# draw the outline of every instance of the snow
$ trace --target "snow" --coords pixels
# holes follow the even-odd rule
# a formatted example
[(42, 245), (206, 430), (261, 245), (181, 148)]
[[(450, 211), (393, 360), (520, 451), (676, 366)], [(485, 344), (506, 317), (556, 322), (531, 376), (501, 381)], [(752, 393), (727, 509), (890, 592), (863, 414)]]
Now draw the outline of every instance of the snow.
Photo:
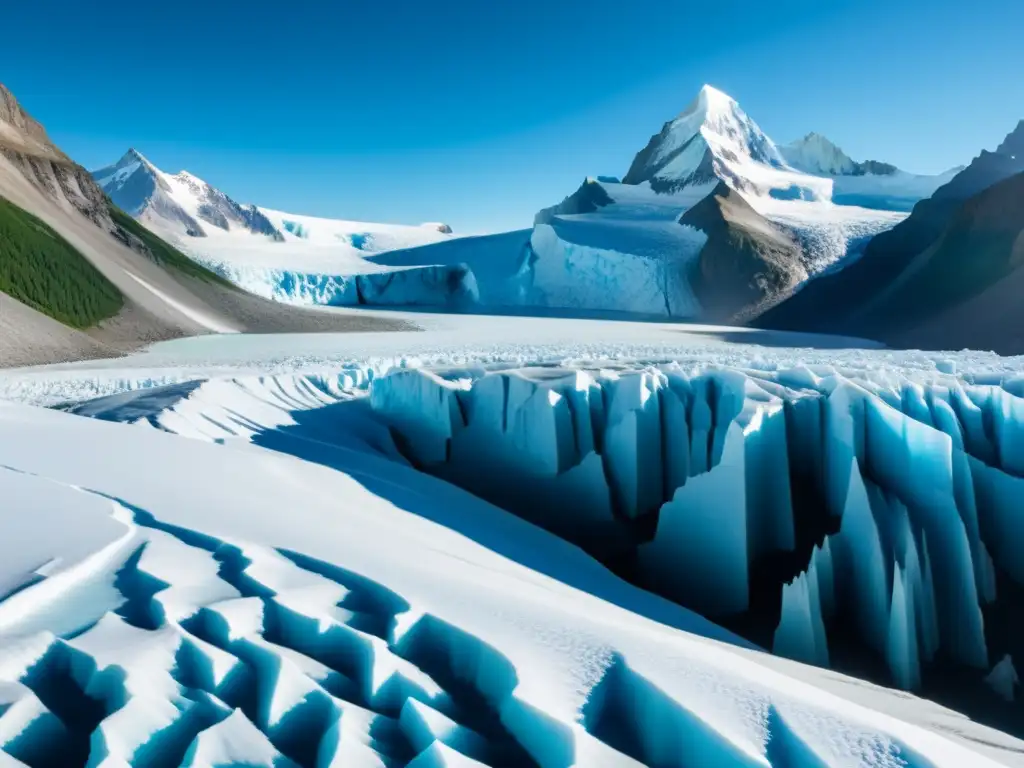
[(801, 246), (792, 274), (814, 277), (857, 258), (871, 237), (902, 222), (912, 205), (950, 177), (866, 173), (828, 140), (814, 134), (781, 151), (731, 97), (707, 85), (681, 115), (666, 125), (637, 158), (622, 184), (609, 177), (588, 180), (590, 191), (601, 199), (576, 211), (541, 211), (531, 230), (457, 239), (443, 223), (409, 226), (328, 219), (239, 204), (190, 173), (165, 174), (133, 150), (114, 166), (95, 172), (98, 179), (120, 205), (193, 258), (251, 293), (281, 302), (335, 306), (413, 306), (459, 311), (605, 316), (611, 312), (643, 319), (664, 318), (701, 319), (704, 313), (691, 282), (707, 235), (679, 223), (682, 216), (724, 181), (758, 213)]
[(526, 238), (520, 232), (460, 239), (441, 223), (409, 226), (328, 219), (239, 204), (190, 173), (165, 174), (134, 151), (95, 175), (117, 202), (193, 258), (248, 291), (270, 299), (297, 304), (419, 306), (462, 311), (557, 312), (586, 316), (611, 312), (643, 317), (701, 318), (703, 312), (689, 279), (706, 238), (702, 232), (678, 224), (681, 216), (724, 181), (760, 214), (793, 236), (803, 248), (800, 266), (811, 278), (857, 257), (871, 236), (897, 225), (918, 199), (928, 195), (950, 176), (917, 176), (899, 171), (890, 175), (867, 173), (827, 140), (815, 134), (781, 151), (730, 96), (707, 85), (683, 113), (664, 127), (621, 184), (605, 176), (589, 182), (609, 199), (595, 211), (541, 215)]
[[(784, 618), (773, 640), (777, 652), (822, 665), (830, 660), (820, 627), (843, 615), (862, 615), (863, 642), (879, 648), (897, 682), (913, 688), (922, 660), (940, 650), (988, 673), (969, 630), (971, 611), (991, 597), (976, 575), (986, 554), (1011, 574), (1015, 552), (988, 546), (1011, 528), (1015, 453), (992, 448), (993, 439), (1012, 447), (1022, 361), (989, 355), (774, 347), (735, 343), (728, 329), (589, 321), (430, 316), (419, 334), (199, 338), (159, 345), (133, 358), (4, 373), (3, 396), (37, 403), (117, 391), (114, 398), (79, 403), (73, 414), (13, 403), (0, 405), (1, 522), (22, 538), (3, 533), (2, 583), (23, 585), (0, 603), (0, 695), (19, 703), (0, 715), (0, 749), (27, 764), (83, 764), (92, 743), (123, 764), (146, 764), (147, 754), (174, 755), (175, 764), (433, 764), (656, 765), (681, 757), (694, 764), (773, 765), (805, 764), (978, 766), (1020, 764), (1021, 743), (928, 702), (753, 650), (749, 643), (669, 600), (627, 583), (598, 564), (597, 542), (628, 552), (638, 524), (666, 504), (651, 545), (666, 553), (649, 561), (667, 579), (703, 579), (701, 591), (681, 590), (673, 597), (713, 614), (742, 608), (747, 581), (735, 578), (760, 552), (793, 548), (793, 509), (780, 456), (823, 474), (840, 528), (816, 544), (799, 571), (780, 585)], [(70, 720), (50, 692), (96, 702), (85, 719)], [(713, 517), (706, 527), (673, 513), (672, 505), (686, 496)], [(957, 476), (980, 477), (976, 525)], [(524, 506), (509, 513), (485, 499), (519, 487)], [(711, 542), (705, 548), (673, 532), (673, 520)], [(800, 338), (736, 331), (764, 344)], [(14, 738), (16, 716), (40, 737)], [(593, 556), (565, 541), (575, 533)], [(671, 542), (693, 547), (688, 559)]]
[[(454, 239), (449, 228), (442, 224), (412, 226), (339, 220), (298, 215), (256, 206), (240, 205), (207, 182), (185, 171), (172, 175), (162, 171), (133, 149), (116, 164), (95, 172), (96, 181), (122, 208), (191, 257), (250, 292), (268, 298), (299, 304), (358, 304), (355, 283), (356, 275), (395, 272), (371, 261), (369, 256)], [(446, 304), (433, 295), (415, 295), (411, 303)], [(432, 267), (429, 262), (409, 266)]]
[(834, 181), (833, 192), (833, 201), (839, 205), (862, 206), (874, 209), (901, 211), (910, 211), (919, 200), (929, 197), (940, 187), (951, 181), (961, 169), (956, 168), (937, 175), (914, 174), (899, 170), (892, 174), (881, 175), (867, 174), (856, 176), (837, 176)]
[(788, 164), (799, 170), (816, 175), (842, 175), (851, 174), (856, 171), (856, 163), (837, 146), (823, 136), (813, 132), (800, 139), (779, 149)]
[(527, 305), (585, 311), (603, 310), (626, 311), (638, 316), (672, 316), (699, 319), (702, 311), (686, 278), (703, 244), (700, 233), (689, 232), (678, 224), (680, 217), (723, 182), (744, 198), (756, 212), (795, 237), (803, 249), (802, 266), (811, 278), (857, 258), (870, 238), (902, 221), (917, 201), (928, 196), (954, 176), (957, 170), (934, 176), (916, 175), (895, 169), (891, 174), (881, 173), (881, 164), (856, 163), (825, 138), (815, 133), (780, 149), (731, 97), (707, 85), (685, 111), (665, 127), (637, 157), (622, 185), (611, 178), (588, 181), (607, 198), (595, 210), (539, 216), (530, 242), (536, 259), (532, 266), (533, 293), (524, 300)]
[(801, 139), (779, 149), (792, 167), (809, 174), (833, 178), (832, 201), (840, 205), (861, 206), (871, 209), (899, 211), (910, 211), (916, 202), (931, 195), (940, 187), (952, 179), (962, 169), (958, 167), (937, 175), (912, 174), (890, 166), (887, 173), (881, 172), (883, 164), (856, 163), (831, 141), (817, 133), (811, 133)]

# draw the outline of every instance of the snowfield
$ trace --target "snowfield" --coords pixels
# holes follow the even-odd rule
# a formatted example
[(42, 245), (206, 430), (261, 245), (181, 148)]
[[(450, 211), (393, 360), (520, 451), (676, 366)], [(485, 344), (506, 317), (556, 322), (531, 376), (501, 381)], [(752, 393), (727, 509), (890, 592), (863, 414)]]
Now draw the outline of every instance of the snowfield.
[[(120, 360), (3, 372), (0, 412), (0, 765), (265, 766), (966, 766), (1021, 765), (1024, 743), (925, 699), (767, 653), (750, 640), (801, 661), (826, 665), (839, 618), (856, 615), (855, 645), (881, 660), (890, 684), (917, 691), (929, 679), (931, 654), (952, 657), (998, 708), (1014, 690), (1014, 631), (988, 624), (993, 611), (1015, 607), (1003, 579), (1022, 579), (1014, 554), (1021, 455), (1021, 361), (977, 353), (928, 354), (840, 348), (845, 341), (719, 328), (549, 319), (423, 316), (421, 333), (278, 337), (219, 336), (171, 342)], [(794, 466), (815, 476), (821, 504), (799, 497)], [(750, 608), (742, 637), (694, 611), (729, 621)], [(790, 551), (789, 568), (758, 570), (772, 551)], [(772, 612), (761, 585), (771, 582), (781, 603)]]

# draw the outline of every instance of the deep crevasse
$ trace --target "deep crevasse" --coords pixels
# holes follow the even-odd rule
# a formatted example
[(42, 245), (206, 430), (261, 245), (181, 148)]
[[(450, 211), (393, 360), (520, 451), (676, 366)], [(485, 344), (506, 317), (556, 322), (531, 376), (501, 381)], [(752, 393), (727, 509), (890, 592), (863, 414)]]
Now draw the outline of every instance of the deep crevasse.
[(1013, 546), (1024, 525), (1014, 500), (1024, 496), (1024, 401), (1000, 387), (967, 385), (948, 375), (921, 384), (894, 376), (851, 379), (838, 374), (819, 376), (805, 367), (783, 372), (684, 369), (674, 363), (637, 370), (523, 369), (503, 372), (403, 370), (372, 381), (371, 407), (392, 425), (407, 456), (423, 469), (452, 481), (583, 546), (650, 589), (723, 621), (746, 614), (767, 627), (769, 646), (782, 655), (821, 665), (830, 663), (827, 627), (854, 627), (859, 644), (886, 665), (894, 683), (908, 689), (919, 686), (923, 668), (939, 653), (958, 665), (987, 670), (990, 661), (981, 607), (996, 599), (996, 567), (1024, 586), (1024, 572)]

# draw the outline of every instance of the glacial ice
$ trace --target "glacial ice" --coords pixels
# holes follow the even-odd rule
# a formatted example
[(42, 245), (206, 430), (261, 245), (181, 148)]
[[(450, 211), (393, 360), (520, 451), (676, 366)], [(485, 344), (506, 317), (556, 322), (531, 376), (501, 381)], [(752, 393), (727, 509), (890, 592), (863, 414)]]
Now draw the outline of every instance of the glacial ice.
[(467, 265), (427, 265), (351, 274), (318, 273), (244, 265), (226, 261), (199, 259), (202, 263), (250, 293), (266, 298), (291, 304), (337, 306), (420, 306), (462, 309), (480, 302), (480, 294), (474, 273)]
[[(972, 670), (989, 668), (982, 607), (995, 599), (995, 568), (1004, 569), (1024, 585), (1020, 561), (1010, 553), (1023, 531), (1015, 501), (1021, 497), (1018, 403), (1016, 395), (993, 385), (974, 386), (942, 374), (929, 383), (885, 377), (856, 379), (806, 371), (688, 371), (669, 363), (628, 370), (559, 369), (404, 371), (375, 378), (370, 384), (371, 407), (394, 428), (405, 453), (422, 469), (450, 480), (612, 561), (635, 551), (640, 584), (704, 614), (722, 619), (763, 610), (776, 600), (773, 649), (793, 658), (827, 666), (830, 655), (827, 630), (840, 614), (850, 616), (864, 646), (884, 661), (895, 685), (914, 690), (936, 652)], [(752, 604), (751, 583), (758, 568), (781, 557), (786, 563), (768, 603)]]
[[(1015, 507), (1014, 446), (1011, 426), (994, 427), (1020, 391), (1011, 380), (981, 383), (945, 373), (806, 366), (711, 365), (691, 362), (408, 368), (386, 373), (372, 367), (197, 382), (131, 392), (74, 407), (83, 416), (2, 405), (0, 463), (23, 469), (2, 472), (69, 509), (95, 509), (93, 553), (121, 541), (100, 572), (116, 572), (84, 622), (61, 631), (0, 640), (0, 735), (60, 733), (77, 756), (101, 749), (120, 764), (141, 765), (160, 749), (183, 765), (227, 759), (258, 765), (496, 765), (669, 765), (684, 762), (729, 765), (984, 765), (948, 740), (881, 715), (870, 721), (844, 699), (887, 693), (745, 650), (741, 639), (615, 578), (576, 549), (455, 488), (460, 486), (583, 547), (637, 584), (729, 623), (740, 613), (755, 640), (783, 656), (821, 666), (839, 664), (851, 641), (887, 668), (890, 682), (911, 690), (925, 681), (938, 654), (984, 676), (991, 667), (981, 609), (998, 599), (996, 580), (1014, 576)], [(0, 739), (0, 750), (30, 766), (53, 751), (46, 738)], [(95, 707), (79, 722), (53, 704), (53, 691)], [(918, 699), (900, 696), (887, 711), (896, 718), (917, 717)], [(699, 639), (678, 647), (680, 625), (735, 646)], [(62, 571), (45, 569), (24, 591), (34, 596)], [(32, 555), (11, 572), (30, 573), (40, 565)], [(18, 632), (42, 628), (18, 613)], [(715, 508), (706, 503), (709, 488), (720, 488)]]
[(1013, 702), (1016, 697), (1016, 689), (1020, 682), (1011, 655), (1007, 653), (1003, 658), (991, 671), (984, 680), (996, 694), (1008, 702)]

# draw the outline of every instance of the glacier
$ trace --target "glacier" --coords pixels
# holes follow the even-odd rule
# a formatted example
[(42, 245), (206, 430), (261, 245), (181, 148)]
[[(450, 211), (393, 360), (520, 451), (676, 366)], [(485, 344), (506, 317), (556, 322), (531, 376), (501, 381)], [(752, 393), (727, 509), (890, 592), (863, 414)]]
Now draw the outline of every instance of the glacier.
[[(1021, 360), (986, 355), (771, 347), (722, 341), (671, 325), (549, 320), (540, 325), (500, 318), (430, 316), (427, 332), (282, 338), (210, 337), (163, 344), (130, 358), (10, 372), (0, 375), (1, 542), (20, 542), (0, 563), (0, 752), (28, 765), (744, 765), (1018, 766), (1021, 743), (977, 721), (1012, 727), (1016, 625), (1021, 577), (1013, 548), (1021, 476)], [(844, 676), (845, 671), (964, 708), (972, 720), (917, 697)], [(948, 673), (976, 700), (960, 702), (936, 687)], [(13, 539), (26, 509), (43, 510), (21, 539)]]
[[(1024, 585), (1013, 543), (1020, 536), (1014, 499), (1020, 499), (1019, 441), (1007, 440), (1020, 429), (1017, 397), (999, 387), (966, 385), (943, 376), (926, 386), (911, 380), (856, 380), (797, 369), (792, 372), (687, 371), (673, 363), (641, 370), (593, 371), (546, 369), (477, 373), (406, 370), (375, 378), (369, 386), (371, 407), (398, 431), (405, 454), (416, 464), (583, 546), (607, 562), (634, 557), (638, 584), (724, 622), (749, 612), (772, 615), (775, 647), (807, 662), (828, 659), (824, 628), (834, 616), (853, 617), (861, 643), (886, 663), (893, 684), (913, 690), (937, 652), (970, 669), (989, 669), (982, 608), (996, 600), (996, 569)], [(778, 582), (767, 591), (762, 579), (774, 570)], [(749, 586), (760, 567), (757, 592)]]

